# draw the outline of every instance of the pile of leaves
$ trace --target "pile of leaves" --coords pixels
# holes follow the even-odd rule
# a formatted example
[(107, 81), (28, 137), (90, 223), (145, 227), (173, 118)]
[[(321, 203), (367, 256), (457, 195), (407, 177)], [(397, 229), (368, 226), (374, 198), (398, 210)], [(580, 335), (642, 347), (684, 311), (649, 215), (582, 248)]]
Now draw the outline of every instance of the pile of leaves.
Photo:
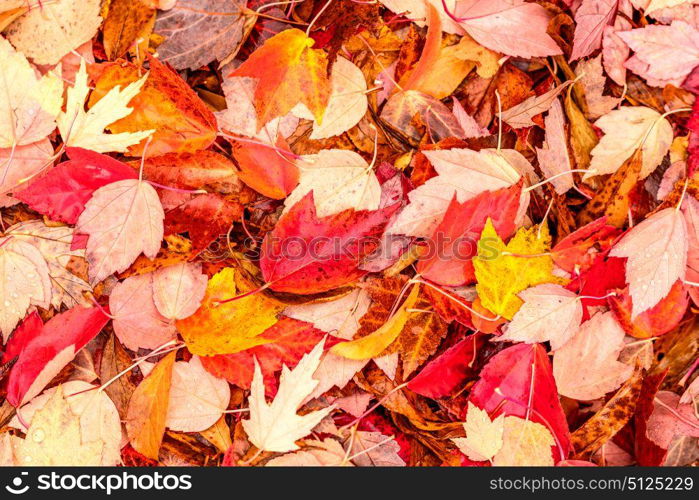
[(699, 103), (699, 7), (691, 0), (293, 0), (0, 0), (0, 313), (1, 351), (0, 462), (5, 465), (165, 465), (304, 466), (695, 465), (699, 459), (699, 319)]

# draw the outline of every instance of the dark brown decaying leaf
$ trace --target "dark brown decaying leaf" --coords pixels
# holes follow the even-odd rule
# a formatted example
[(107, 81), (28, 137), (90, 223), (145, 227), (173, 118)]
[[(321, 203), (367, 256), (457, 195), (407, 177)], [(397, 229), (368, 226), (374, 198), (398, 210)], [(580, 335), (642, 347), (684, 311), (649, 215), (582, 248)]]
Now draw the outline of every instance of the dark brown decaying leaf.
[(658, 339), (654, 348), (657, 362), (651, 370), (651, 374), (658, 374), (668, 370), (662, 388), (670, 390), (675, 389), (678, 383), (686, 373), (688, 369), (697, 358), (696, 354), (699, 350), (699, 325), (693, 320), (682, 324), (672, 332)]
[(391, 97), (382, 110), (381, 118), (394, 128), (416, 141), (423, 135), (416, 125), (416, 117), (429, 136), (436, 142), (449, 137), (458, 137), (462, 135), (462, 130), (456, 118), (444, 104), (432, 97), (415, 90), (409, 90), (395, 94)]
[(106, 387), (105, 391), (114, 403), (122, 418), (126, 417), (129, 400), (137, 386), (131, 381), (130, 374), (119, 376), (123, 370), (127, 369), (132, 363), (131, 358), (113, 333), (105, 344), (103, 350), (99, 368), (99, 374), (100, 380), (104, 383), (118, 377), (113, 383)]
[(564, 101), (564, 107), (570, 126), (570, 143), (576, 163), (576, 168), (585, 169), (589, 167), (591, 159), (591, 152), (599, 140), (594, 130), (572, 97), (573, 93), (569, 90)]
[(663, 465), (671, 467), (680, 466), (685, 466), (694, 463), (699, 457), (699, 438), (688, 436), (679, 436), (671, 443)]
[(195, 69), (205, 65), (214, 60), (224, 61), (235, 52), (243, 40), (251, 14), (245, 12), (245, 0), (178, 0), (174, 8), (159, 13), (155, 23), (154, 32), (164, 37), (165, 41), (158, 47), (159, 58), (177, 69)]

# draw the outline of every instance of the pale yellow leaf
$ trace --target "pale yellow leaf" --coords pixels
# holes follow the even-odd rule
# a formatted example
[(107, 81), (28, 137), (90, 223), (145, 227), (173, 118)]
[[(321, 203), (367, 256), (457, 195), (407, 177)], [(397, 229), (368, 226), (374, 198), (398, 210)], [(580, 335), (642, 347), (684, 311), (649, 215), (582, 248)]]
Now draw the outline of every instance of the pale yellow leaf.
[(265, 389), (261, 369), (255, 359), (255, 370), (249, 397), (249, 419), (243, 420), (242, 425), (251, 443), (261, 450), (280, 452), (294, 451), (300, 448), (294, 442), (308, 435), (319, 422), (333, 410), (332, 406), (300, 416), (297, 411), (306, 397), (314, 390), (319, 382), (311, 377), (318, 367), (323, 349), (324, 339), (309, 353), (305, 355), (292, 371), (285, 365), (282, 369), (278, 391), (272, 403), (267, 403), (265, 399)]
[(501, 415), (492, 421), (487, 412), (475, 406), (473, 403), (469, 402), (467, 412), (466, 420), (463, 425), (466, 433), (466, 438), (453, 438), (452, 440), (457, 446), (470, 460), (479, 461), (491, 460), (500, 450), (503, 445), (503, 437), (505, 421), (505, 416)]
[(22, 53), (15, 51), (6, 39), (0, 37), (0, 58), (3, 62), (0, 74), (0, 148), (9, 148), (15, 146), (27, 145), (45, 138), (56, 128), (56, 118), (63, 102), (63, 82), (59, 77), (50, 72), (39, 78), (37, 72)]
[(84, 43), (92, 39), (100, 26), (102, 20), (100, 16), (101, 0), (59, 0), (43, 1), (33, 0), (29, 11), (21, 16), (8, 26), (5, 32), (7, 37), (14, 46), (37, 64), (57, 64), (61, 58)]
[(24, 316), (31, 304), (43, 304), (47, 306), (51, 296), (51, 287), (48, 267), (41, 253), (33, 246), (26, 242), (15, 240), (9, 236), (0, 240), (0, 331), (6, 341), (17, 324)]
[(592, 160), (588, 171), (582, 179), (586, 179), (598, 175), (615, 173), (637, 150), (641, 150), (642, 162), (641, 179), (647, 178), (661, 162), (668, 151), (673, 139), (673, 132), (672, 127), (668, 120), (655, 110), (641, 106), (626, 106), (610, 112), (598, 119), (595, 123), (605, 134), (591, 152)]
[(80, 147), (102, 153), (107, 152), (126, 152), (129, 146), (135, 145), (152, 134), (154, 130), (105, 134), (103, 130), (113, 123), (131, 114), (133, 108), (128, 107), (128, 103), (137, 95), (148, 77), (146, 72), (141, 78), (127, 86), (122, 90), (120, 86), (115, 86), (94, 105), (89, 110), (85, 112), (85, 101), (89, 93), (88, 80), (84, 60), (82, 60), (80, 67), (75, 77), (75, 85), (67, 90), (66, 110), (58, 115), (57, 124), (66, 146)]
[(15, 454), (18, 464), (22, 466), (92, 466), (101, 465), (104, 446), (104, 442), (95, 436), (81, 436), (80, 416), (74, 413), (64, 395), (63, 387), (59, 386), (40, 410), (35, 412), (24, 440), (20, 442), (15, 450)]
[[(48, 389), (20, 409), (22, 421), (31, 425), (35, 416), (55, 394), (59, 388), (63, 391), (64, 397), (71, 411), (79, 421), (80, 434), (82, 442), (101, 441), (103, 444), (101, 462), (92, 465), (115, 466), (121, 462), (120, 452), (122, 444), (122, 426), (117, 409), (105, 392), (98, 391), (96, 386), (83, 381), (74, 380), (65, 383), (60, 386)], [(27, 430), (16, 416), (9, 425), (26, 432)]]
[(373, 170), (359, 154), (349, 150), (329, 149), (314, 155), (304, 155), (297, 163), (300, 173), (299, 184), (289, 195), (285, 201), (285, 211), (287, 211), (307, 194), (312, 191), (318, 217), (325, 217), (351, 208), (357, 210), (374, 210), (378, 209), (381, 196), (381, 189), (378, 179)]
[(324, 139), (341, 134), (353, 127), (359, 122), (366, 112), (368, 104), (366, 92), (367, 88), (365, 77), (358, 67), (343, 57), (338, 57), (333, 67), (330, 80), (331, 88), (330, 98), (322, 119), (320, 123), (314, 120), (313, 129), (309, 139)]
[(507, 416), (504, 420), (503, 446), (493, 459), (493, 466), (509, 466), (513, 467), (532, 466), (553, 466), (554, 462), (551, 447), (555, 445), (554, 437), (544, 425), (514, 416)]

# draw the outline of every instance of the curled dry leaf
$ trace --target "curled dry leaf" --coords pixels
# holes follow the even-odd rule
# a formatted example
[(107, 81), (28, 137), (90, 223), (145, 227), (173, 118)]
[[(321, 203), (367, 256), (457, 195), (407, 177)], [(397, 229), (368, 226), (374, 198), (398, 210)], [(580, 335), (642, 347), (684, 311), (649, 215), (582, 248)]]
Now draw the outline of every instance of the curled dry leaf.
[(565, 127), (565, 121), (563, 109), (558, 98), (552, 104), (550, 109), (545, 119), (546, 135), (546, 140), (543, 147), (536, 150), (540, 168), (546, 176), (550, 178), (553, 185), (558, 194), (563, 194), (573, 187), (574, 183), (572, 173), (565, 174), (572, 169), (568, 150)]
[(575, 82), (569, 81), (563, 84), (558, 86), (543, 94), (531, 97), (520, 103), (504, 111), (500, 115), (501, 119), (513, 128), (517, 129), (536, 125), (532, 118), (550, 109), (550, 108), (557, 98), (566, 88)]
[(602, 447), (613, 443), (611, 440), (629, 421), (633, 417), (637, 407), (637, 401), (641, 392), (643, 379), (642, 370), (636, 369), (634, 373), (605, 404), (605, 405), (571, 435), (572, 444), (577, 457), (586, 458)]
[(421, 131), (414, 125), (416, 114), (429, 134), (435, 142), (451, 137), (458, 137), (461, 132), (461, 126), (454, 116), (442, 102), (428, 95), (416, 90), (406, 90), (392, 95), (381, 111), (381, 118), (398, 131), (415, 140), (419, 139), (422, 135)]
[(620, 100), (612, 96), (604, 95), (605, 85), (606, 80), (603, 75), (602, 59), (602, 55), (585, 60), (580, 61), (577, 65), (575, 70), (580, 79), (580, 83), (583, 88), (586, 112), (586, 116), (590, 119), (596, 119), (606, 114), (619, 104)]

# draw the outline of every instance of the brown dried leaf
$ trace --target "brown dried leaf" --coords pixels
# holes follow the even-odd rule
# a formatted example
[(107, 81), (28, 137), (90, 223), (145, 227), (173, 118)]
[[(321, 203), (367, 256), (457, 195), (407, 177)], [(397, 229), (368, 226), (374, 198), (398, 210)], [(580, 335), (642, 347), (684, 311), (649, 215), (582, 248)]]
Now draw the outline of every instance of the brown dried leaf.
[(571, 442), (576, 452), (575, 459), (588, 459), (592, 453), (602, 446), (624, 427), (634, 414), (641, 389), (643, 380), (641, 369), (636, 369), (634, 373), (601, 409), (571, 435)]
[(579, 219), (580, 225), (586, 224), (603, 216), (607, 216), (608, 223), (622, 228), (628, 219), (630, 202), (630, 195), (638, 182), (642, 166), (642, 160), (640, 151), (638, 151), (621, 166), (618, 171), (611, 175), (599, 189), (594, 197), (580, 214)]
[[(131, 365), (132, 361), (129, 355), (119, 342), (116, 335), (112, 334), (105, 344), (102, 354), (99, 369), (99, 375), (100, 379), (103, 384), (109, 381)], [(114, 403), (122, 419), (126, 417), (129, 401), (136, 387), (130, 377), (130, 372), (121, 376), (104, 389), (107, 394)]]
[(104, 48), (108, 59), (114, 60), (124, 55), (135, 42), (142, 38), (148, 38), (148, 33), (152, 28), (156, 12), (153, 0), (112, 0), (109, 4), (108, 12), (102, 27)]

